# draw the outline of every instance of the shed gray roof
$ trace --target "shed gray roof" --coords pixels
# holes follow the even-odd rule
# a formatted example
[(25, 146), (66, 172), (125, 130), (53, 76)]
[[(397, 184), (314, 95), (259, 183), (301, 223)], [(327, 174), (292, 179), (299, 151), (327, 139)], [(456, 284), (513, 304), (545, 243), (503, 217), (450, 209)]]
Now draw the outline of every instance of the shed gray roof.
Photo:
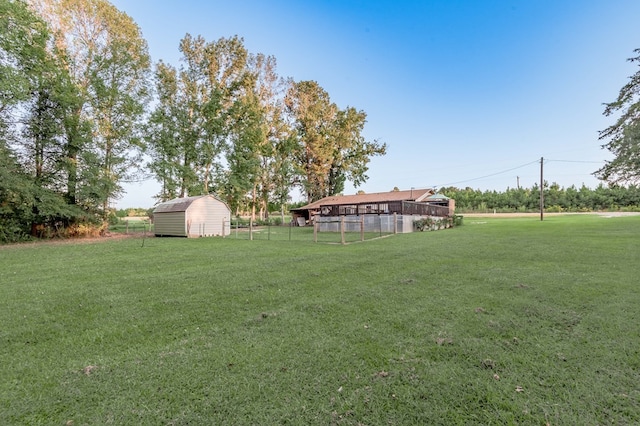
[(211, 197), (225, 204), (224, 202), (217, 197), (213, 195), (209, 194), (210, 195), (204, 195), (188, 197), (178, 198), (167, 201), (160, 204), (154, 209), (154, 214), (158, 213), (175, 212), (183, 212), (187, 210), (193, 202), (204, 197)]
[(164, 202), (160, 204), (154, 209), (154, 213), (175, 212), (182, 212), (186, 211), (191, 204), (196, 200), (203, 196), (195, 196), (193, 197), (188, 197), (178, 198)]

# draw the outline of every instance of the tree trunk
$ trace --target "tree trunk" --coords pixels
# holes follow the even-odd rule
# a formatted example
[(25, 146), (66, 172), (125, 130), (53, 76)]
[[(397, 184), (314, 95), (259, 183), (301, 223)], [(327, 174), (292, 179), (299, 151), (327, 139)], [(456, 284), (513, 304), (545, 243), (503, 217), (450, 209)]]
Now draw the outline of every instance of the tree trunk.
[(252, 198), (251, 215), (252, 221), (256, 221), (255, 220), (256, 214), (255, 216), (256, 208), (256, 198), (257, 194), (256, 185), (254, 184), (252, 192)]
[(204, 185), (204, 192), (205, 194), (209, 194), (208, 186), (209, 184), (209, 174), (211, 166), (211, 164), (209, 161), (205, 166), (205, 173), (203, 185)]
[(77, 204), (78, 165), (78, 154), (80, 151), (81, 138), (80, 131), (80, 126), (81, 120), (80, 116), (81, 112), (81, 108), (77, 108), (74, 112), (66, 130), (67, 136), (66, 156), (67, 166), (67, 194), (66, 192), (67, 203), (73, 205)]

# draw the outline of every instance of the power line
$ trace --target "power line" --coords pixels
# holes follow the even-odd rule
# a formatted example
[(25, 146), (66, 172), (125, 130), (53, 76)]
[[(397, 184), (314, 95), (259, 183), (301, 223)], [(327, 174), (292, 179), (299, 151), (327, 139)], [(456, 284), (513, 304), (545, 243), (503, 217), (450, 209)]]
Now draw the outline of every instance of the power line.
[(470, 182), (483, 179), (510, 172), (530, 165), (535, 163), (539, 163), (540, 160), (537, 159), (533, 161), (513, 168), (512, 168), (480, 177), (470, 179), (454, 182), (447, 183), (438, 185), (434, 185), (434, 187), (444, 187), (457, 184), (462, 183)]
[(590, 161), (570, 160), (550, 160), (548, 159), (544, 161), (547, 162), (556, 162), (575, 163), (579, 163), (598, 164), (603, 164), (607, 162), (605, 161)]

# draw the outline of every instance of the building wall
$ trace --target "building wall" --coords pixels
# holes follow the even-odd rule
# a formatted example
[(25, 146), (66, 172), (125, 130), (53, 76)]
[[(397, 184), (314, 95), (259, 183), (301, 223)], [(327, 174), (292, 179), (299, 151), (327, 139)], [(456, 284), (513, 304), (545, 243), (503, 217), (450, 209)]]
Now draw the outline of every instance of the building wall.
[[(360, 232), (360, 222), (364, 217), (364, 232), (401, 233), (413, 232), (413, 220), (417, 220), (420, 216), (396, 215), (380, 215), (373, 214), (369, 215), (344, 215), (345, 225), (345, 232)], [(341, 228), (341, 218), (344, 216), (315, 216), (319, 232), (340, 232)]]
[(154, 234), (157, 236), (187, 236), (185, 222), (185, 212), (166, 212), (154, 214)]
[(209, 236), (226, 236), (230, 234), (230, 212), (226, 204), (212, 197), (207, 196), (196, 200), (187, 208), (186, 217), (186, 226), (188, 237)]

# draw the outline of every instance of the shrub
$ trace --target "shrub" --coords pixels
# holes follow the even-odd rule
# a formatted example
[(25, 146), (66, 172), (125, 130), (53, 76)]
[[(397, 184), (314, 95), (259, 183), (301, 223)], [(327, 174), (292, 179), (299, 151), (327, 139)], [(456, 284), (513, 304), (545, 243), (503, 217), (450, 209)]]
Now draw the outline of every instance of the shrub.
[(449, 216), (447, 217), (437, 218), (427, 217), (419, 219), (414, 222), (414, 228), (418, 231), (426, 231), (442, 229), (450, 228), (457, 224), (455, 218), (459, 217), (459, 224), (462, 225), (462, 216), (455, 216), (453, 217)]
[(429, 217), (427, 217), (414, 221), (414, 228), (419, 231), (430, 230), (434, 223), (433, 219)]
[(109, 224), (108, 222), (104, 222), (100, 224), (90, 223), (81, 223), (73, 224), (65, 228), (60, 232), (60, 236), (74, 238), (93, 238), (105, 235), (108, 229)]

